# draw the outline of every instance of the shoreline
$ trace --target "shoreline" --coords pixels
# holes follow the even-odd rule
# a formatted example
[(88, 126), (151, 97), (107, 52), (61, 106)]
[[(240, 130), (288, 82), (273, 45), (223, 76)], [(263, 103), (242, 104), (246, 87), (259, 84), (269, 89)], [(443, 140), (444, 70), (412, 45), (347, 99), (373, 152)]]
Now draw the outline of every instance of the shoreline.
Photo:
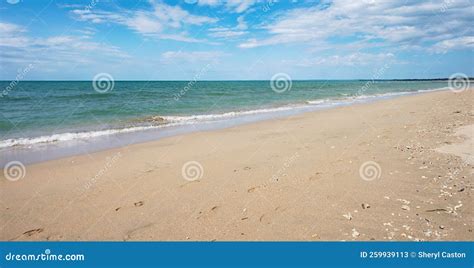
[[(449, 91), (444, 87), (435, 89), (400, 92), (391, 92), (375, 95), (362, 95), (355, 97), (320, 99), (312, 101), (305, 101), (306, 104), (298, 103), (255, 110), (246, 110), (230, 112), (219, 114), (194, 115), (179, 117), (181, 116), (164, 116), (159, 118), (177, 118), (181, 120), (161, 125), (143, 126), (136, 126), (124, 128), (79, 132), (56, 133), (49, 136), (41, 136), (17, 139), (8, 139), (0, 141), (0, 150), (2, 154), (0, 161), (0, 166), (5, 166), (8, 162), (20, 160), (24, 164), (33, 164), (88, 153), (92, 153), (121, 147), (136, 144), (156, 141), (164, 138), (202, 131), (211, 131), (287, 117), (301, 114), (347, 106), (370, 103), (395, 98), (441, 91)], [(201, 118), (210, 118), (206, 120), (197, 120)]]
[[(68, 157), (27, 166), (24, 177), (14, 182), (6, 180), (1, 173), (1, 240), (125, 240), (189, 240), (204, 241), (227, 240), (331, 240), (473, 240), (472, 183), (472, 165), (455, 155), (437, 152), (445, 144), (459, 144), (467, 139), (456, 135), (457, 128), (474, 124), (472, 109), (472, 96), (474, 91), (470, 89), (460, 93), (444, 91), (406, 96), (357, 105), (345, 106), (211, 131), (190, 133), (88, 154)], [(365, 166), (370, 166), (375, 173), (366, 172)], [(191, 164), (195, 172), (184, 169)]]

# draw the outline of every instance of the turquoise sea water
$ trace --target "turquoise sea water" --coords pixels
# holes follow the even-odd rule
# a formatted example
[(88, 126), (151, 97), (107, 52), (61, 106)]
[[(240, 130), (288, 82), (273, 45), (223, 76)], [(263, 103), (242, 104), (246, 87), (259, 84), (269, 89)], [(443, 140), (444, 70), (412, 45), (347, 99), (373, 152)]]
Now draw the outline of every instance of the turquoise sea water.
[(447, 87), (447, 81), (292, 81), (290, 86), (289, 81), (285, 84), (273, 84), (269, 81), (156, 81), (152, 82), (138, 81), (115, 81), (112, 89), (104, 93), (96, 92), (92, 81), (70, 81), (66, 82), (56, 81), (22, 81), (16, 84), (9, 81), (1, 81), (0, 86), (0, 149), (15, 146), (25, 146), (38, 143), (44, 143), (109, 135), (119, 132), (130, 132), (176, 125), (197, 123), (216, 120), (224, 120), (244, 115), (268, 113), (308, 106), (326, 105), (340, 101), (348, 101), (389, 94), (399, 94), (437, 89)]

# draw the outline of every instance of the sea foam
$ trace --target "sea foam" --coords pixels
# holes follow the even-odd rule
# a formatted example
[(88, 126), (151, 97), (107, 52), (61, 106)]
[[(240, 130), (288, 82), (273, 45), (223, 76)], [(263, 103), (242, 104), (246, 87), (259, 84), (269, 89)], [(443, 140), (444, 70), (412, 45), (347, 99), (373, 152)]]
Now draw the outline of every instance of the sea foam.
[(349, 97), (329, 99), (322, 99), (308, 100), (303, 103), (295, 104), (290, 104), (283, 106), (250, 110), (236, 111), (213, 114), (191, 115), (186, 115), (178, 116), (174, 115), (164, 116), (150, 116), (141, 119), (137, 119), (135, 123), (138, 122), (150, 123), (152, 125), (144, 125), (138, 126), (134, 125), (117, 128), (90, 131), (58, 133), (54, 134), (35, 137), (5, 139), (0, 141), (0, 149), (17, 146), (32, 146), (37, 144), (41, 144), (70, 141), (75, 140), (82, 140), (87, 141), (88, 139), (112, 135), (156, 129), (168, 127), (188, 125), (192, 124), (218, 121), (232, 118), (249, 116), (268, 113), (275, 113), (289, 111), (300, 108), (308, 108), (316, 106), (330, 107), (340, 105), (367, 101), (373, 99), (412, 94), (419, 92), (424, 92), (445, 90), (444, 87), (439, 89), (421, 90), (414, 92), (392, 92), (381, 94), (353, 96)]

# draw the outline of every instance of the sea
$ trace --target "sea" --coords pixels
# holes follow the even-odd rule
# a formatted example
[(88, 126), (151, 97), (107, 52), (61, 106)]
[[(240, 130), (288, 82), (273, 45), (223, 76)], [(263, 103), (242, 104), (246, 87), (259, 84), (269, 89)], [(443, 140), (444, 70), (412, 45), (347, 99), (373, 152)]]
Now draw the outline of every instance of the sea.
[(411, 81), (389, 80), (329, 80), (292, 81), (284, 78), (270, 81), (114, 81), (110, 80), (98, 81), (0, 81), (0, 165), (13, 160), (21, 161), (28, 164), (68, 156), (128, 145), (196, 131), (203, 131), (227, 127), (322, 109), (373, 101), (404, 95), (417, 94), (429, 91), (446, 89), (449, 81), (439, 80), (417, 80)]

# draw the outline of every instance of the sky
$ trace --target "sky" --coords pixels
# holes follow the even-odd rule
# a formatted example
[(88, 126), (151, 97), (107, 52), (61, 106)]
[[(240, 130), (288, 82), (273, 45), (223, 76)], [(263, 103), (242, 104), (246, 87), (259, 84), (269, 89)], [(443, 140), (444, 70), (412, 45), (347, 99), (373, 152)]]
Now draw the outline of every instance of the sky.
[(116, 80), (269, 80), (277, 73), (286, 73), (293, 79), (375, 79), (448, 77), (457, 72), (474, 77), (474, 8), (470, 0), (421, 1), (347, 0), (324, 0), (320, 1), (300, 0), (279, 1), (265, 0), (180, 0), (176, 1), (156, 0), (138, 1), (104, 0), (71, 1), (61, 0), (0, 0), (0, 80), (91, 80), (99, 73), (108, 73)]

